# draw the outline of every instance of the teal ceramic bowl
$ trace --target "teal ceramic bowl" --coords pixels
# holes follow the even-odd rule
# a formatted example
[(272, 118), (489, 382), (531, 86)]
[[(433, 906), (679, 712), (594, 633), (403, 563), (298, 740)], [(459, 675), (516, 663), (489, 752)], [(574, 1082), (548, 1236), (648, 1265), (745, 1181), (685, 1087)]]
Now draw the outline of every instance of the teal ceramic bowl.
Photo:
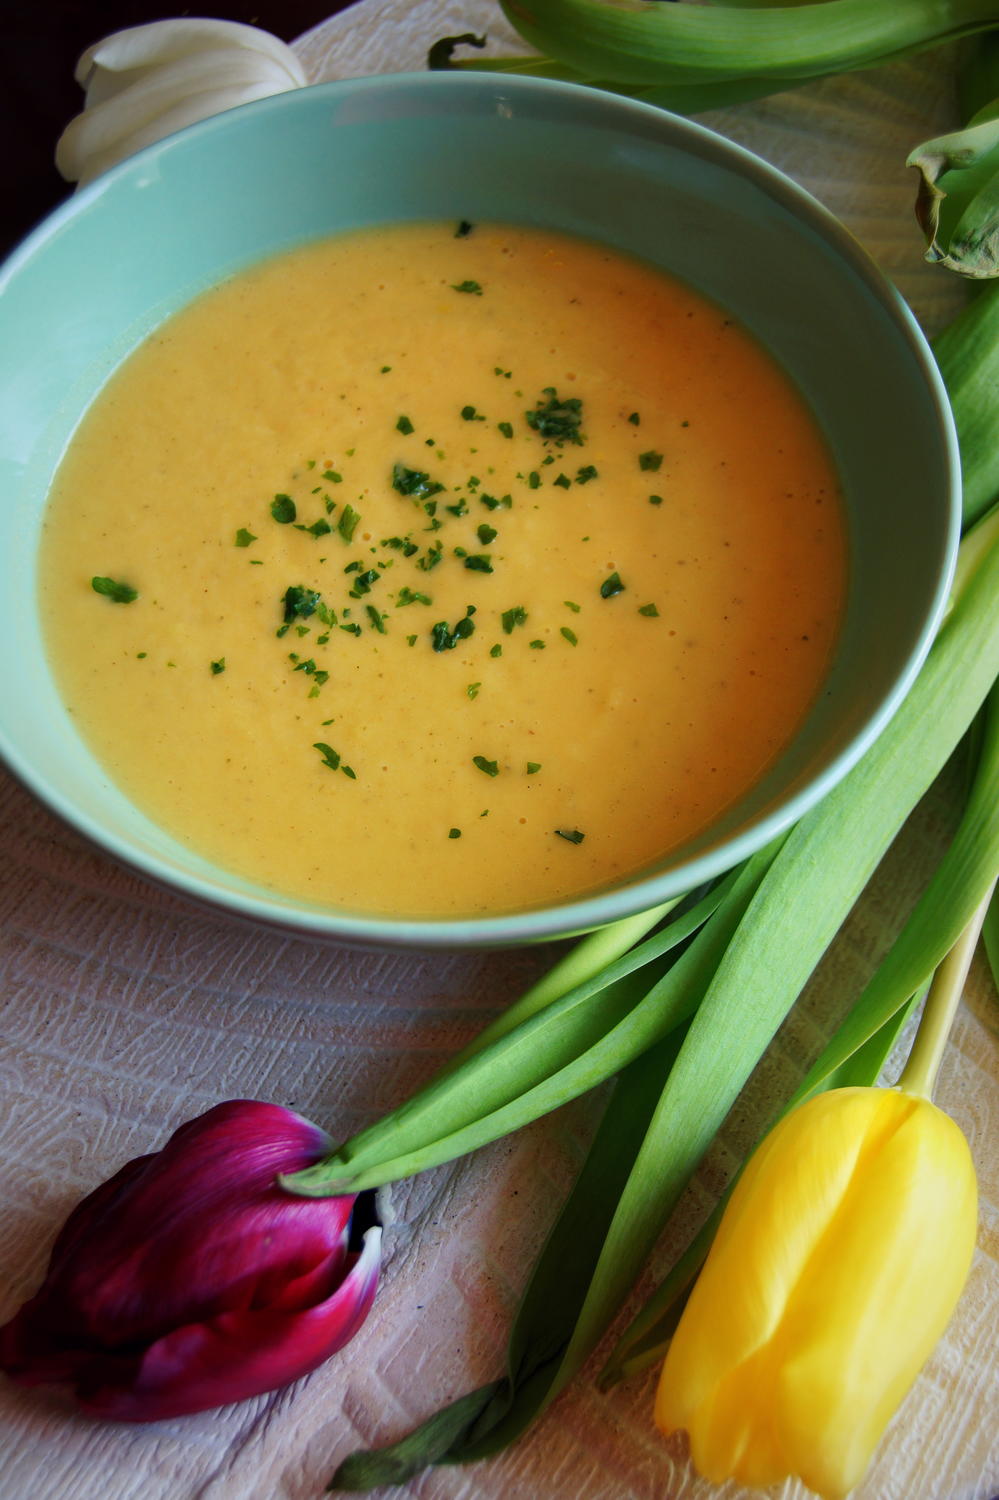
[[(849, 235), (822, 208), (779, 173), (703, 128), (641, 104), (556, 82), (480, 75), (426, 74), (342, 82), (289, 93), (229, 112), (179, 133), (114, 169), (56, 212), (15, 253), (4, 270), (0, 341), (3, 369), (0, 636), (3, 640), (0, 748), (10, 770), (50, 808), (103, 849), (145, 876), (192, 898), (250, 919), (344, 942), (425, 947), (499, 946), (548, 939), (588, 929), (652, 906), (718, 875), (800, 817), (841, 779), (890, 719), (921, 665), (945, 602), (957, 541), (956, 446), (946, 400), (928, 349), (904, 304)], [(111, 372), (151, 329), (206, 287), (249, 263), (317, 236), (378, 223), (462, 218), (542, 225), (604, 242), (663, 266), (727, 307), (782, 363), (812, 405), (839, 465), (847, 503), (851, 567), (846, 620), (829, 678), (803, 729), (761, 782), (709, 830), (652, 867), (598, 894), (516, 914), (462, 920), (394, 921), (312, 907), (249, 884), (196, 856), (129, 804), (80, 740), (59, 698), (44, 654), (36, 594), (36, 554), (49, 481), (83, 412)]]

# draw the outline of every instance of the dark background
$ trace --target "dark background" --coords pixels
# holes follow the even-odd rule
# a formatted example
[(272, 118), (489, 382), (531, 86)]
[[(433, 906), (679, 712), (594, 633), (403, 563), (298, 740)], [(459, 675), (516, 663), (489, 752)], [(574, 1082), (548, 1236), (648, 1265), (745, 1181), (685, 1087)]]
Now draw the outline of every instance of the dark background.
[(0, 201), (4, 205), (0, 233), (0, 254), (4, 253), (72, 190), (54, 168), (54, 149), (61, 132), (82, 106), (83, 95), (72, 74), (78, 57), (92, 43), (117, 30), (149, 21), (184, 16), (202, 16), (257, 24), (288, 42), (346, 6), (350, 0), (260, 0), (255, 4), (215, 0), (201, 8), (172, 9), (167, 0), (157, 5), (149, 0), (104, 0), (0, 0), (0, 153)]

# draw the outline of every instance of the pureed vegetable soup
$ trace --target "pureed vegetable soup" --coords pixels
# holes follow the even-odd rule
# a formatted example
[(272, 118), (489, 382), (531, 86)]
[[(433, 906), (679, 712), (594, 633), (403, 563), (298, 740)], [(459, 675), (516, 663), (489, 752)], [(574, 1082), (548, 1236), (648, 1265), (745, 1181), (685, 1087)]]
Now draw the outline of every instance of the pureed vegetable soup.
[(171, 320), (129, 359), (87, 414), (53, 485), (40, 568), (50, 653), (69, 712), (112, 776), (148, 815), (212, 860), (267, 887), (323, 905), (406, 917), (501, 913), (591, 891), (649, 864), (710, 822), (753, 783), (788, 741), (818, 691), (831, 656), (844, 592), (845, 540), (835, 472), (813, 419), (779, 367), (725, 312), (656, 270), (601, 247), (543, 231), (460, 223), (360, 231), (284, 255), (220, 285)]

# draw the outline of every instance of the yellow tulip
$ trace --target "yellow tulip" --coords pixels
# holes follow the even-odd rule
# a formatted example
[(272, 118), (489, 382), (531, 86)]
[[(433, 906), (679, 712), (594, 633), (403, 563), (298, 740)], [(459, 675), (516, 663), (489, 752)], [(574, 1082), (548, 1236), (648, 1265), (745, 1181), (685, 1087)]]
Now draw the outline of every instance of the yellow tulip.
[(969, 1271), (976, 1236), (977, 1190), (970, 1150), (957, 1125), (925, 1097), (884, 1088), (844, 1088), (819, 1095), (784, 1117), (755, 1153), (734, 1192), (668, 1352), (656, 1400), (656, 1422), (665, 1433), (687, 1429), (694, 1466), (707, 1478), (764, 1487), (793, 1475), (828, 1500), (841, 1500), (861, 1479), (882, 1432), (945, 1328)]

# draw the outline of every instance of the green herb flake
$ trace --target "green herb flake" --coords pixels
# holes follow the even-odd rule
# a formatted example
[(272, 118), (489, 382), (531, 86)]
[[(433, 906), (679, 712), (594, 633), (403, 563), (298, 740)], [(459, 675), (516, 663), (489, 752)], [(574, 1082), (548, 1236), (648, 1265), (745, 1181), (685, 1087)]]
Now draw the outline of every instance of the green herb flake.
[(557, 486), (566, 489), (572, 488), (571, 487), (572, 480), (564, 473), (560, 472), (553, 482)]
[(239, 528), (235, 534), (234, 543), (237, 548), (248, 548), (253, 542), (257, 540), (257, 536), (251, 532), (246, 528)]
[(474, 280), (465, 280), (456, 284), (450, 284), (456, 292), (477, 295), (482, 295), (483, 290), (481, 284)]
[(538, 472), (535, 470), (528, 473), (527, 480), (529, 487), (533, 490), (541, 486), (541, 478)]
[(516, 626), (524, 625), (528, 618), (527, 610), (521, 606), (516, 606), (503, 612), (501, 616), (501, 622), (504, 633), (511, 634)]
[(342, 475), (337, 471), (331, 468), (329, 468), (323, 471), (322, 476), (324, 479), (332, 483), (342, 483)]
[(454, 236), (456, 238), (466, 238), (473, 232), (474, 226), (469, 220), (461, 219), (458, 224)]
[(525, 413), (527, 424), (545, 440), (561, 448), (566, 442), (581, 446), (584, 440), (581, 432), (582, 416), (582, 402), (578, 397), (560, 398), (555, 387), (545, 387), (542, 396), (548, 399), (538, 398), (534, 409)]
[(501, 644), (497, 643), (490, 650), (489, 654), (491, 658), (497, 658), (503, 655), (503, 649)]
[(484, 421), (485, 417), (478, 413), (475, 405), (466, 404), (461, 410), (460, 415), (463, 420), (468, 421)]
[(468, 638), (474, 633), (475, 625), (471, 617), (475, 612), (475, 607), (470, 605), (466, 610), (466, 615), (457, 621), (452, 629), (445, 620), (435, 623), (430, 632), (432, 648), (436, 653), (454, 649), (460, 641)]
[(507, 421), (502, 421), (497, 424), (497, 428), (503, 436), (509, 439), (513, 439), (514, 431), (512, 424)]
[(226, 665), (224, 656), (210, 662), (210, 668), (212, 675), (219, 675), (225, 671)]
[(526, 774), (531, 775), (536, 774), (542, 768), (541, 763), (530, 761), (526, 762)]
[(560, 634), (570, 645), (575, 646), (578, 644), (578, 639), (575, 633), (568, 627), (564, 626), (560, 628)]
[(660, 470), (663, 460), (663, 455), (655, 450), (649, 450), (639, 455), (639, 466), (642, 471), (657, 472)]
[(546, 643), (539, 638), (529, 642), (530, 649), (540, 650), (545, 649)]
[(563, 601), (564, 606), (571, 610), (573, 612), (578, 614), (581, 610), (581, 606), (576, 602), (568, 600)]
[(333, 528), (325, 518), (321, 518), (310, 525), (306, 526), (302, 526), (295, 528), (306, 532), (316, 538), (326, 535), (331, 534)]
[(499, 773), (499, 767), (497, 761), (491, 761), (480, 755), (477, 755), (472, 758), (472, 763), (483, 773), (491, 777), (496, 777)]
[(408, 586), (404, 586), (396, 592), (395, 600), (397, 607), (402, 607), (416, 603), (428, 605), (432, 603), (431, 597), (421, 592), (411, 590)]
[(663, 502), (663, 497), (658, 494), (650, 494), (648, 498), (649, 503), (654, 506), (660, 506)]
[(449, 828), (448, 837), (450, 840), (459, 839), (462, 835), (462, 830), (456, 827)]
[(598, 472), (594, 465), (587, 465), (579, 468), (575, 477), (575, 482), (580, 485), (585, 484), (598, 477)]
[(649, 603), (638, 608), (638, 613), (643, 616), (652, 618), (656, 618), (660, 615), (655, 603)]
[(400, 463), (395, 463), (392, 472), (392, 487), (401, 494), (419, 499), (426, 499), (444, 490), (444, 485), (431, 479), (428, 473), (409, 468)]
[(414, 432), (414, 426), (408, 415), (400, 415), (396, 423), (396, 430), (404, 435), (408, 435)]
[(279, 493), (274, 496), (270, 506), (270, 514), (275, 521), (280, 524), (290, 524), (296, 520), (297, 512), (295, 501), (287, 494)]
[(319, 751), (323, 762), (328, 768), (334, 771), (339, 770), (341, 763), (341, 757), (337, 751), (327, 744), (323, 742), (314, 742), (312, 747)]
[(484, 492), (479, 497), (480, 501), (488, 510), (493, 511), (500, 508), (512, 508), (512, 499), (509, 493), (499, 498)]
[(477, 697), (481, 687), (481, 682), (475, 682), (467, 685), (466, 690), (466, 694), (469, 699), (473, 700)]
[(601, 597), (605, 599), (611, 598), (624, 591), (625, 586), (622, 581), (618, 572), (616, 571), (611, 574), (601, 583), (599, 592)]
[(629, 423), (635, 426), (639, 426), (641, 420), (640, 415), (637, 411), (631, 413), (628, 418)]
[(283, 597), (283, 617), (286, 625), (297, 619), (307, 618), (315, 612), (320, 603), (320, 593), (300, 585), (288, 587)]
[(464, 568), (474, 571), (491, 574), (493, 570), (491, 559), (487, 554), (471, 554), (464, 557)]
[(128, 604), (135, 601), (138, 597), (138, 591), (129, 585), (105, 576), (95, 576), (90, 580), (93, 591), (107, 598), (112, 602), (118, 604)]
[(357, 526), (361, 518), (359, 513), (351, 505), (347, 504), (341, 513), (336, 529), (345, 542), (351, 542)]
[(487, 523), (482, 523), (477, 526), (476, 533), (480, 543), (484, 546), (490, 545), (495, 539), (498, 534), (497, 530)]
[(585, 837), (583, 833), (577, 829), (557, 829), (553, 831), (561, 838), (573, 844), (577, 845), (582, 843)]

